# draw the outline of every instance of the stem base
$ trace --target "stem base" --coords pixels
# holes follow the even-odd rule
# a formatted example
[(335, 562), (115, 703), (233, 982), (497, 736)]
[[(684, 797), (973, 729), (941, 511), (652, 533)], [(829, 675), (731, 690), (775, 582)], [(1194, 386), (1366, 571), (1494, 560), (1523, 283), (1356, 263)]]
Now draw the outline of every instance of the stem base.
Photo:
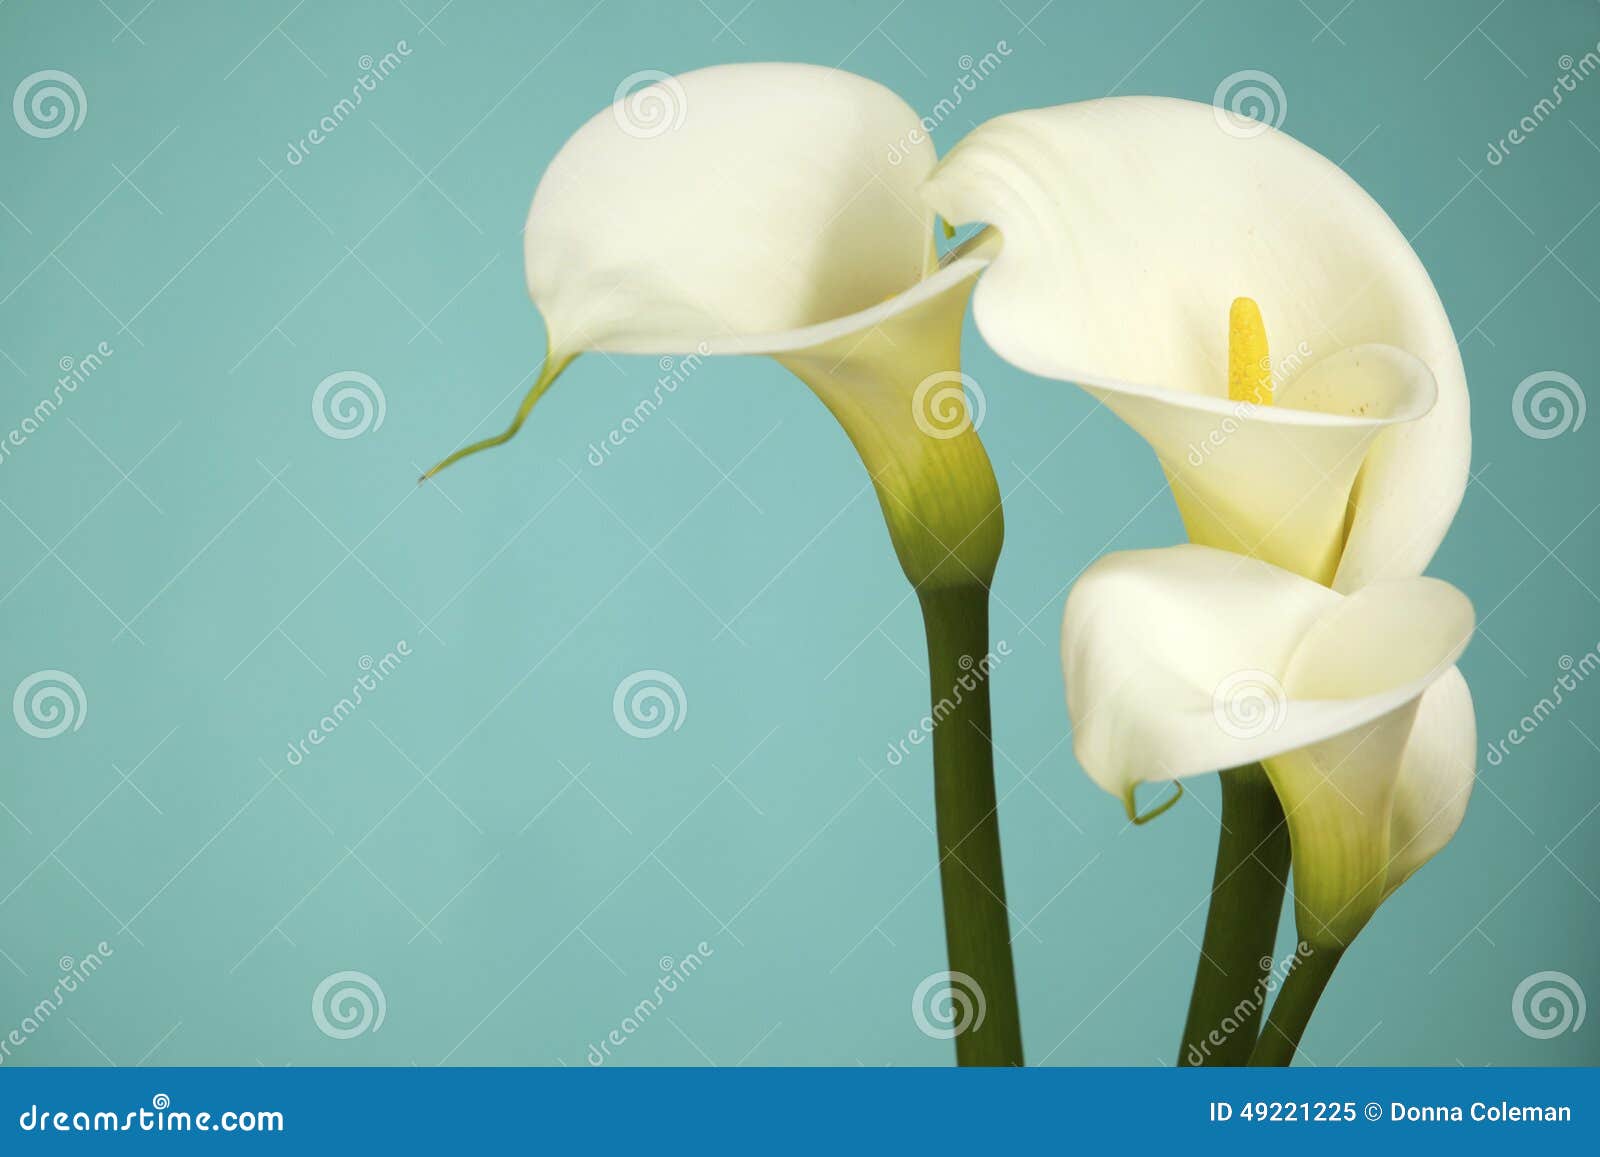
[[(970, 1025), (955, 1037), (958, 1065), (1023, 1065), (1021, 1033), (1001, 855), (994, 777), (988, 680), (988, 587), (973, 584), (919, 592), (927, 635), (932, 708), (936, 825), (950, 972), (967, 976), (978, 989), (977, 1006), (985, 1011), (980, 1024), (974, 1011)], [(951, 978), (953, 986), (962, 984), (959, 975)]]

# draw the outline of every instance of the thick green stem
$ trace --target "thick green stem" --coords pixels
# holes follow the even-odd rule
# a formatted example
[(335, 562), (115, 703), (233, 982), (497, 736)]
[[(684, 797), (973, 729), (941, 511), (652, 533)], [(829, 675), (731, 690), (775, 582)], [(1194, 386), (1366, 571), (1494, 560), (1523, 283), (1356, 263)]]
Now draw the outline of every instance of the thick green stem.
[(1210, 905), (1178, 1062), (1182, 1065), (1244, 1065), (1256, 1043), (1268, 991), (1267, 985), (1290, 860), (1290, 839), (1279, 800), (1261, 765), (1254, 764), (1221, 772), (1222, 802), (1221, 829)]
[(932, 709), (936, 820), (949, 967), (954, 988), (977, 986), (973, 998), (984, 1011), (981, 1024), (974, 1013), (955, 1038), (958, 1065), (1022, 1065), (1023, 1051), (1002, 866), (993, 769), (989, 688), (988, 588), (975, 583), (919, 592), (928, 641)]
[(1295, 960), (1274, 1003), (1266, 1026), (1249, 1060), (1251, 1066), (1289, 1066), (1293, 1060), (1306, 1026), (1342, 955), (1343, 947), (1307, 948)]

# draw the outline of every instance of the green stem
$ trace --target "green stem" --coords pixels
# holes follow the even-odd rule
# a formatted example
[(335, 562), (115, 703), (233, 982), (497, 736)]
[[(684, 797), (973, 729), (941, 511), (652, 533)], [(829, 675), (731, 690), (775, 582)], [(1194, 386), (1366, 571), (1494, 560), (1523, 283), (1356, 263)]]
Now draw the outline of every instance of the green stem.
[(1292, 1062), (1307, 1024), (1343, 953), (1341, 947), (1309, 948), (1296, 958), (1273, 1005), (1267, 1024), (1249, 1060), (1251, 1066), (1288, 1066)]
[(932, 709), (936, 820), (949, 969), (972, 979), (952, 978), (956, 987), (976, 986), (984, 1013), (982, 1024), (973, 1021), (955, 1037), (958, 1064), (999, 1066), (1023, 1064), (1020, 1023), (1004, 885), (994, 779), (988, 675), (988, 588), (975, 583), (919, 592), (928, 641)]
[(1256, 1043), (1268, 989), (1266, 978), (1271, 965), (1290, 859), (1290, 841), (1279, 799), (1260, 764), (1254, 764), (1221, 772), (1222, 802), (1221, 828), (1211, 900), (1178, 1062), (1182, 1065), (1244, 1065)]

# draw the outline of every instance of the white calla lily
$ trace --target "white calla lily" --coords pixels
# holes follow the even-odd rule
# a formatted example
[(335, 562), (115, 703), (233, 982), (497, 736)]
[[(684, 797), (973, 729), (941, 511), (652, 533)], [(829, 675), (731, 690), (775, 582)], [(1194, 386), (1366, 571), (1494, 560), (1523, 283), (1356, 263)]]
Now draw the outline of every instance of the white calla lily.
[[(1326, 950), (1293, 988), (1315, 987), (1386, 895), (1452, 837), (1472, 784), (1475, 722), (1466, 685), (1452, 665), (1472, 628), (1471, 605), (1450, 587), (1420, 579), (1463, 498), (1471, 451), (1465, 373), (1444, 307), (1414, 250), (1376, 202), (1334, 164), (1282, 133), (1191, 101), (1132, 96), (1016, 113), (981, 125), (941, 163), (922, 191), (947, 220), (988, 222), (1003, 246), (975, 292), (974, 318), (991, 347), (1025, 371), (1081, 385), (1151, 443), (1169, 483), (1193, 548), (1108, 558), (1081, 579), (1067, 604), (1063, 657), (1079, 762), (1130, 809), (1136, 782), (1223, 771), (1223, 828), (1206, 931), (1185, 1029), (1181, 1063), (1243, 1063), (1257, 1046), (1263, 957), (1270, 952), (1291, 854), (1300, 934)], [(1296, 997), (1271, 1033), (1292, 1057), (1297, 1012), (1310, 1013)], [(1214, 1029), (1234, 1017), (1240, 1030), (1218, 1044)]]
[[(560, 150), (537, 187), (524, 234), (527, 287), (545, 319), (549, 347), (544, 366), (505, 433), (459, 450), (434, 469), (511, 438), (558, 375), (582, 352), (772, 356), (811, 387), (845, 430), (870, 474), (899, 561), (919, 596), (928, 637), (930, 685), (939, 704), (988, 650), (988, 596), (1003, 537), (999, 490), (967, 400), (959, 360), (962, 323), (974, 281), (987, 264), (993, 235), (980, 235), (937, 262), (934, 213), (916, 192), (936, 161), (916, 112), (884, 87), (849, 73), (799, 64), (724, 65), (660, 79), (594, 116)], [(996, 815), (987, 682), (932, 713), (935, 803), (950, 974), (975, 982), (987, 1001), (988, 1019), (955, 1039), (962, 1064), (1021, 1064), (1022, 1046)]]
[[(549, 350), (544, 368), (506, 434), (458, 451), (436, 469), (514, 434), (540, 396), (576, 356), (586, 351), (687, 355), (768, 354), (808, 383), (843, 426), (871, 473), (897, 553), (912, 582), (923, 590), (991, 579), (1002, 537), (998, 487), (968, 414), (959, 372), (960, 330), (973, 281), (987, 264), (986, 237), (936, 262), (933, 213), (916, 193), (936, 159), (914, 111), (888, 89), (854, 74), (807, 65), (767, 63), (719, 66), (664, 78), (595, 115), (558, 152), (538, 185), (523, 235), (528, 289), (545, 320)], [(893, 154), (896, 141), (920, 142)]]
[[(979, 329), (997, 353), (1029, 372), (1082, 385), (1149, 441), (1166, 471), (1192, 541), (1262, 558), (1347, 592), (1379, 579), (1421, 574), (1464, 495), (1470, 446), (1467, 391), (1458, 348), (1435, 288), (1404, 236), (1371, 197), (1330, 161), (1277, 130), (1240, 132), (1210, 105), (1157, 97), (1119, 97), (1008, 114), (981, 125), (944, 158), (922, 192), (951, 222), (986, 221), (1000, 233), (1004, 246), (978, 287), (973, 308)], [(1229, 396), (1229, 304), (1240, 296), (1255, 300), (1279, 357), (1261, 369), (1271, 388), (1260, 398)]]
[(1381, 580), (1347, 596), (1270, 564), (1207, 547), (1188, 546), (1110, 554), (1087, 569), (1068, 598), (1061, 640), (1077, 759), (1100, 786), (1129, 803), (1141, 781), (1179, 779), (1260, 761), (1282, 802), (1292, 841), (1297, 915), (1302, 937), (1316, 946), (1346, 946), (1388, 894), (1446, 843), (1461, 821), (1474, 774), (1475, 722), (1467, 686), (1453, 666), (1475, 627), (1471, 604), (1458, 590), (1436, 579)]

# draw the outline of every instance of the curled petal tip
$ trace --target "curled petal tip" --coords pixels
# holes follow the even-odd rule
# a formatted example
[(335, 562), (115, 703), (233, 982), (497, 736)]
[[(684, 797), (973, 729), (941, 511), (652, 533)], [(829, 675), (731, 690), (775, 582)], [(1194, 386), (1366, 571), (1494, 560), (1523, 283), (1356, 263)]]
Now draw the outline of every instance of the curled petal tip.
[(475, 442), (452, 453), (433, 466), (418, 479), (419, 485), (443, 470), (464, 458), (505, 443), (514, 437), (539, 399), (576, 355), (557, 355), (553, 353), (547, 356), (510, 425), (501, 434)]
[(1129, 787), (1124, 796), (1124, 804), (1129, 821), (1136, 826), (1141, 826), (1157, 818), (1175, 806), (1183, 796), (1185, 790), (1181, 781), (1173, 780), (1172, 784), (1175, 790), (1169, 797), (1142, 815), (1138, 813), (1135, 797), (1136, 787)]

